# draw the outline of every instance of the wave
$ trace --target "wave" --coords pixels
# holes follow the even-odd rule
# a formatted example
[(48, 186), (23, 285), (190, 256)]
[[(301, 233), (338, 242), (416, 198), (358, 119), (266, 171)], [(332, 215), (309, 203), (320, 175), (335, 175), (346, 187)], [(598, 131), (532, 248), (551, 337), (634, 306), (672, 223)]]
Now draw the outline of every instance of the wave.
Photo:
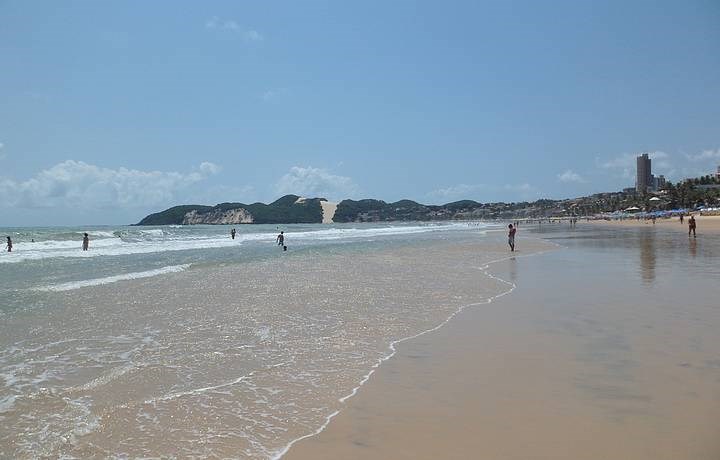
[[(0, 254), (0, 263), (13, 263), (53, 258), (78, 258), (157, 253), (163, 252), (236, 247), (247, 242), (274, 242), (277, 230), (247, 233), (238, 233), (233, 241), (224, 231), (220, 233), (217, 228), (187, 228), (179, 229), (166, 227), (162, 229), (136, 229), (111, 232), (95, 232), (90, 234), (108, 235), (112, 237), (95, 239), (91, 237), (89, 251), (81, 251), (81, 241), (76, 238), (69, 240), (63, 238), (32, 242), (16, 242), (13, 253)], [(307, 228), (296, 231), (289, 229), (285, 231), (287, 240), (295, 242), (358, 240), (436, 232), (460, 230), (476, 230), (478, 225), (471, 226), (466, 223), (432, 223), (426, 224), (362, 227), (358, 226), (325, 228), (316, 230)], [(480, 230), (494, 226), (489, 224), (481, 224)]]
[(122, 281), (129, 280), (152, 277), (165, 274), (181, 272), (190, 267), (190, 263), (181, 265), (168, 266), (157, 269), (139, 272), (128, 273), (100, 278), (85, 280), (64, 283), (35, 288), (35, 290), (42, 291), (49, 291), (56, 292), (67, 291), (92, 286), (102, 285)]

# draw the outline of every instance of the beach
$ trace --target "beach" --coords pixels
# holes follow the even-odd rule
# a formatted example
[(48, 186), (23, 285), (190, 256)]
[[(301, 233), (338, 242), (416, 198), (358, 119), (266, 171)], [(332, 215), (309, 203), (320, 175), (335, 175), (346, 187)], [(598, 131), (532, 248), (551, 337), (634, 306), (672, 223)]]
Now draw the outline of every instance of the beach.
[[(507, 257), (506, 244), (476, 225), (393, 225), (286, 227), (288, 252), (276, 250), (273, 234), (241, 233), (234, 244), (222, 229), (161, 229), (142, 241), (125, 237), (121, 246), (109, 236), (97, 249), (119, 255), (68, 257), (61, 243), (42, 242), (57, 249), (38, 250), (31, 245), (0, 266), (9, 275), (23, 269), (37, 273), (41, 266), (75, 267), (92, 263), (107, 271), (129, 263), (141, 271), (105, 276), (79, 270), (66, 276), (90, 278), (70, 280), (51, 270), (24, 289), (2, 286), (15, 302), (3, 308), (0, 329), (0, 457), (26, 458), (66, 456), (78, 458), (172, 456), (247, 458), (275, 458), (285, 451), (290, 443), (321, 428), (351, 394), (394, 354), (394, 343), (440, 327), (465, 307), (484, 303), (510, 289), (508, 284), (483, 273), (487, 262)], [(145, 270), (149, 251), (169, 265), (161, 269)], [(196, 232), (177, 236), (170, 251), (167, 233)], [(192, 242), (206, 247), (184, 250)]]
[(720, 315), (713, 295), (716, 291), (718, 240), (707, 239), (690, 242), (671, 231), (623, 225), (608, 231), (590, 226), (564, 234), (546, 225), (541, 236), (561, 244), (564, 249), (537, 256), (520, 257), (494, 264), (491, 273), (517, 284), (512, 293), (482, 307), (465, 310), (439, 331), (399, 345), (397, 355), (382, 367), (320, 435), (297, 442), (285, 459), (341, 458), (348, 459), (372, 458), (417, 459), (451, 458), (536, 459), (717, 459), (720, 454), (717, 426), (720, 421), (720, 363), (718, 359)]
[[(651, 220), (638, 220), (634, 219), (614, 220), (596, 220), (590, 222), (594, 225), (599, 225), (611, 227), (635, 227), (650, 226), (654, 225), (665, 230), (688, 233), (688, 216), (685, 216), (683, 223), (680, 223), (679, 218), (675, 217), (667, 219), (656, 219), (655, 225)], [(720, 216), (703, 216), (696, 214), (695, 217), (697, 224), (696, 232), (701, 234), (704, 233), (715, 235), (720, 234)]]
[[(19, 287), (0, 285), (10, 302), (0, 310), (0, 456), (16, 458), (197, 457), (284, 459), (327, 458), (579, 458), (716, 459), (720, 451), (715, 428), (720, 417), (719, 313), (714, 298), (720, 253), (717, 238), (700, 234), (696, 240), (661, 227), (545, 224), (532, 228), (521, 225), (515, 254), (508, 251), (505, 228), (495, 224), (448, 223), (420, 225), (321, 225), (286, 228), (289, 252), (277, 251), (274, 228), (245, 228), (233, 244), (223, 228), (153, 228), (144, 238), (118, 229), (96, 244), (104, 256), (69, 251), (62, 242), (26, 246), (0, 267)], [(22, 285), (21, 274), (34, 272), (39, 279)], [(95, 271), (85, 274), (82, 264), (94, 264)], [(147, 265), (160, 258), (163, 267)]]

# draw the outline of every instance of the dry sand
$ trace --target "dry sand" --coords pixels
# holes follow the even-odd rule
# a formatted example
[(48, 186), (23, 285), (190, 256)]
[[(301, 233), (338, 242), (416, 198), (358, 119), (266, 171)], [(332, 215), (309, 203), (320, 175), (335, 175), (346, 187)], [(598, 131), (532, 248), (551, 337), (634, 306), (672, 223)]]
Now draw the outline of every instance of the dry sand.
[[(602, 220), (590, 222), (595, 225), (633, 227), (650, 226), (654, 225), (659, 228), (668, 229), (687, 233), (688, 229), (687, 216), (681, 225), (679, 218), (663, 219), (657, 219), (655, 224), (650, 220), (633, 220), (631, 219), (625, 220), (606, 221)], [(704, 233), (713, 235), (720, 234), (720, 216), (705, 216), (695, 215), (697, 225), (696, 232), (700, 234)]]
[[(442, 329), (400, 345), (396, 357), (386, 363), (319, 435), (297, 442), (285, 458), (289, 460), (320, 459), (546, 459), (589, 460), (624, 459), (720, 459), (720, 361), (718, 357), (720, 315), (707, 295), (700, 303), (679, 308), (642, 300), (642, 288), (624, 292), (613, 284), (613, 268), (598, 271), (596, 284), (582, 274), (583, 259), (563, 265), (564, 250), (549, 254), (513, 260), (495, 265), (493, 270), (502, 278), (518, 282), (515, 291), (487, 306), (466, 310)], [(605, 291), (613, 286), (612, 295), (593, 296), (593, 287)]]
[(333, 223), (333, 219), (338, 205), (338, 203), (334, 203), (326, 201), (321, 201), (322, 210), (323, 214), (322, 223), (327, 224)]

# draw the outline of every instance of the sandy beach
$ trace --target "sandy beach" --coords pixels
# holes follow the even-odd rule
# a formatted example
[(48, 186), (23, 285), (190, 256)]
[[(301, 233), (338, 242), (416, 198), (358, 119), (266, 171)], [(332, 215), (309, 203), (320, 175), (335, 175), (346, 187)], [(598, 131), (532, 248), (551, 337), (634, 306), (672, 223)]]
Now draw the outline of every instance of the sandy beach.
[[(591, 221), (590, 223), (594, 225), (599, 225), (613, 227), (633, 227), (656, 226), (660, 228), (674, 231), (687, 233), (688, 229), (687, 216), (682, 224), (678, 218), (662, 219), (657, 219), (654, 225), (651, 220), (634, 220), (632, 219), (608, 221), (602, 220)], [(705, 216), (695, 215), (697, 226), (696, 232), (700, 234), (704, 233), (716, 235), (720, 233), (720, 216)], [(579, 223), (584, 225), (584, 222)]]
[[(554, 229), (542, 234), (567, 248), (539, 256), (519, 257), (493, 265), (491, 272), (518, 285), (512, 293), (489, 304), (464, 311), (444, 328), (400, 345), (396, 356), (385, 364), (319, 435), (299, 441), (284, 458), (295, 460), (327, 458), (360, 459), (435, 459), (439, 458), (538, 459), (718, 459), (720, 455), (717, 427), (720, 422), (720, 363), (718, 359), (720, 315), (708, 289), (716, 289), (718, 245), (708, 239), (689, 242), (672, 231), (634, 227), (626, 222), (618, 225), (619, 234), (588, 228), (559, 239)], [(690, 262), (711, 272), (705, 277), (672, 268), (686, 266)]]

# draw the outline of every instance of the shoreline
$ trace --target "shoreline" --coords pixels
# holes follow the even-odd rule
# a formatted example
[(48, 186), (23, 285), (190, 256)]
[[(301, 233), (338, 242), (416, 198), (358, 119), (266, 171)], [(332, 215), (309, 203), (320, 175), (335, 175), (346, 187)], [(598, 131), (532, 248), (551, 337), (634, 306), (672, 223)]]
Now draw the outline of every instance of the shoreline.
[[(339, 403), (344, 404), (357, 395), (370, 380), (375, 373), (381, 371), (381, 366), (397, 354), (399, 346), (439, 330), (444, 327), (465, 311), (472, 308), (490, 304), (496, 300), (512, 293), (517, 287), (514, 283), (493, 275), (490, 271), (491, 266), (504, 262), (512, 258), (539, 256), (551, 251), (561, 249), (560, 245), (549, 243), (555, 246), (543, 250), (535, 248), (534, 252), (518, 255), (511, 254), (505, 257), (485, 262), (481, 267), (472, 267), (478, 270), (486, 277), (497, 281), (509, 287), (508, 289), (477, 302), (462, 305), (436, 326), (413, 335), (392, 341), (388, 346), (389, 354), (381, 358), (351, 391), (346, 395), (338, 399)], [(326, 417), (325, 423), (313, 432), (292, 440), (289, 444), (270, 458), (274, 460), (286, 459), (288, 454), (294, 455), (293, 447), (298, 443), (314, 438), (322, 434), (336, 417), (342, 413), (342, 407)], [(530, 238), (537, 241), (549, 242), (536, 238)]]
[[(638, 279), (632, 290), (615, 286), (612, 301), (599, 298), (584, 308), (584, 283), (593, 283), (580, 270), (587, 257), (574, 258), (573, 251), (553, 251), (546, 257), (496, 263), (488, 272), (516, 285), (513, 293), (478, 309), (466, 308), (441, 328), (400, 344), (394, 358), (386, 363), (320, 432), (295, 442), (283, 459), (343, 458), (348, 459), (383, 458), (412, 459), (460, 458), (523, 459), (531, 458), (576, 459), (636, 458), (641, 459), (716, 459), (720, 446), (710, 428), (720, 413), (714, 382), (720, 377), (720, 366), (711, 365), (718, 342), (713, 326), (720, 323), (709, 298), (693, 306), (681, 317), (648, 299), (638, 303), (655, 279), (648, 278), (646, 270), (656, 270), (648, 255), (656, 246), (638, 247), (642, 272), (631, 274)], [(677, 331), (667, 338), (664, 331), (679, 321), (690, 322), (692, 327), (673, 326)], [(552, 286), (565, 286), (564, 277), (576, 284), (568, 294)], [(613, 266), (597, 261), (599, 274)], [(707, 345), (696, 349), (699, 337), (705, 337)], [(664, 231), (660, 233), (666, 242), (675, 239)], [(514, 281), (526, 275), (528, 283)], [(628, 275), (612, 275), (627, 281)], [(656, 297), (660, 301), (672, 291)]]

